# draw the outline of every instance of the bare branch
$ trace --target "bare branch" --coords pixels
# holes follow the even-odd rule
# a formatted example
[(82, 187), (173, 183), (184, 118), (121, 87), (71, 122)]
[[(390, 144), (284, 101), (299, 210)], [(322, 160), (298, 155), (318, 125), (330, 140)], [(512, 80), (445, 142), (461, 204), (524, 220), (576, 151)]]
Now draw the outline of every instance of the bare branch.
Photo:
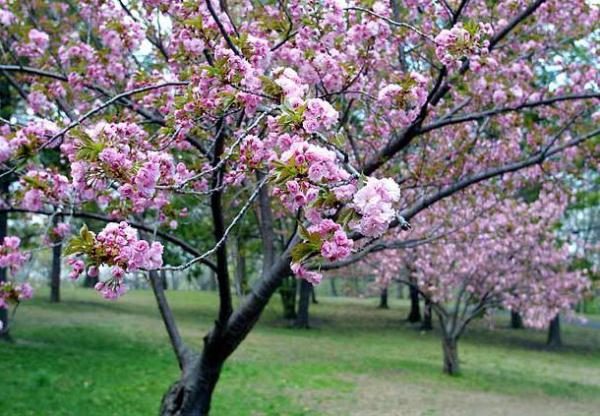
[(184, 343), (178, 329), (174, 316), (166, 298), (163, 285), (157, 271), (149, 271), (149, 280), (155, 296), (162, 319), (166, 329), (180, 368), (183, 369), (189, 357), (190, 352)]
[(187, 269), (192, 265), (205, 259), (216, 252), (219, 247), (225, 243), (231, 231), (237, 224), (249, 209), (253, 202), (257, 197), (262, 187), (268, 179), (266, 176), (258, 185), (248, 200), (229, 225), (225, 230), (221, 239), (212, 248), (201, 255), (179, 266), (168, 266), (161, 268), (165, 270), (180, 271)]
[(456, 117), (444, 118), (422, 127), (418, 131), (419, 134), (424, 133), (449, 125), (457, 124), (481, 119), (487, 117), (511, 112), (515, 112), (527, 108), (533, 108), (541, 106), (551, 105), (558, 102), (578, 100), (596, 99), (600, 99), (600, 93), (590, 93), (586, 94), (575, 94), (559, 96), (532, 102), (527, 102), (513, 106), (498, 108)]

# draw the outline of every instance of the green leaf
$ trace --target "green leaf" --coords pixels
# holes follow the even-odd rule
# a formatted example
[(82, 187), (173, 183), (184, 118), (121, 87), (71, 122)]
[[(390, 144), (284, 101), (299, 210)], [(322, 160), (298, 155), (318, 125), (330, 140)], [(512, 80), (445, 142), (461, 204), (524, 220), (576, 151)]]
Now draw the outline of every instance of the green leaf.
[(306, 259), (312, 254), (316, 252), (314, 249), (312, 244), (306, 243), (300, 243), (292, 249), (291, 255), (292, 257), (292, 261), (296, 263), (301, 262)]

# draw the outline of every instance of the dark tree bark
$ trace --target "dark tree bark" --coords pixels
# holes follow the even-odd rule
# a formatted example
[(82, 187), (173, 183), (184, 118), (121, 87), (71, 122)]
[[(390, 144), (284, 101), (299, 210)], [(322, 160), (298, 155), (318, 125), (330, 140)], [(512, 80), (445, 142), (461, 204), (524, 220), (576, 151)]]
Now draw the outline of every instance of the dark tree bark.
[(246, 293), (247, 289), (246, 264), (246, 258), (241, 241), (241, 239), (239, 236), (234, 240), (234, 244), (233, 246), (235, 254), (235, 267), (236, 265), (235, 274), (235, 284), (236, 292), (238, 296), (242, 296)]
[[(0, 330), (0, 340), (9, 341), (11, 340), (9, 329), (8, 310), (4, 308), (0, 308), (0, 321), (2, 321), (4, 330)], [(7, 212), (0, 212), (0, 242), (3, 242), (4, 238), (7, 234), (8, 222), (8, 216)], [(8, 193), (9, 183), (5, 178), (0, 178), (0, 196), (2, 197)], [(7, 279), (7, 268), (0, 268), (0, 282), (5, 282)]]
[(515, 311), (511, 311), (511, 320), (510, 327), (513, 329), (523, 329), (524, 327), (521, 315), (517, 312)]
[(411, 304), (409, 314), (406, 321), (413, 323), (420, 322), (422, 318), (421, 315), (419, 301), (419, 295), (418, 288), (412, 283), (409, 287), (409, 292)]
[(443, 372), (446, 374), (451, 375), (455, 375), (459, 373), (460, 369), (458, 357), (458, 338), (451, 335), (445, 335), (442, 337), (443, 359), (444, 357)]
[[(55, 303), (60, 303), (60, 288), (61, 266), (61, 258), (62, 244), (59, 242), (55, 242), (52, 248), (52, 261), (50, 273), (50, 302)], [(58, 215), (55, 215), (52, 220), (53, 227), (57, 225), (60, 219)]]
[(212, 396), (222, 368), (223, 360), (211, 358), (204, 354), (200, 356), (193, 356), (182, 370), (182, 374), (181, 379), (171, 385), (168, 391), (163, 397), (160, 408), (160, 416), (208, 416), (210, 411)]
[(380, 302), (378, 307), (382, 309), (389, 309), (388, 302), (388, 289), (387, 287), (383, 287), (381, 290), (380, 295)]
[(299, 298), (298, 311), (296, 319), (294, 325), (297, 328), (309, 328), (309, 314), (310, 296), (312, 284), (307, 281), (301, 278), (300, 283)]
[(548, 331), (547, 345), (550, 347), (558, 347), (562, 346), (562, 343), (560, 327), (560, 315), (556, 315), (556, 317), (551, 320)]
[(55, 303), (60, 303), (60, 288), (61, 266), (61, 257), (62, 245), (58, 243), (52, 247), (52, 263), (50, 275), (50, 302)]
[(420, 329), (426, 331), (432, 330), (433, 329), (432, 320), (432, 307), (431, 302), (429, 299), (425, 298), (425, 302), (423, 316), (423, 320)]

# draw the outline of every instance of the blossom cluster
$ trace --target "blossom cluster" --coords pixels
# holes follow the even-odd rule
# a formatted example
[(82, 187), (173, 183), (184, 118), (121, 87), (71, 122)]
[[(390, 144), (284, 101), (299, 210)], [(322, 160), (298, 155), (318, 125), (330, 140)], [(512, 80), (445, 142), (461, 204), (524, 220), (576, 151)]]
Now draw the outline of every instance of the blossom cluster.
[(317, 224), (313, 225), (308, 228), (308, 232), (312, 234), (315, 233), (319, 236), (322, 242), (320, 250), (322, 257), (330, 261), (333, 261), (345, 258), (350, 254), (353, 247), (353, 240), (349, 239), (343, 230), (341, 225), (329, 219), (325, 219)]
[(290, 142), (289, 148), (282, 153), (277, 168), (278, 179), (284, 186), (276, 189), (275, 193), (289, 209), (293, 211), (306, 206), (316, 200), (321, 186), (333, 184), (348, 180), (351, 176), (348, 172), (340, 167), (335, 153), (323, 147), (303, 141)]
[[(72, 238), (66, 250), (67, 254), (82, 254), (88, 257), (88, 274), (93, 277), (98, 276), (100, 267), (104, 265), (111, 267), (111, 276), (108, 280), (99, 282), (96, 286), (96, 290), (100, 292), (106, 299), (115, 299), (122, 295), (126, 289), (123, 280), (126, 273), (133, 272), (143, 269), (150, 270), (162, 267), (162, 260), (163, 246), (158, 242), (150, 242), (138, 238), (137, 231), (125, 222), (107, 224), (105, 228), (96, 235), (83, 227), (79, 237)], [(73, 257), (67, 261), (73, 267), (70, 276), (73, 280), (78, 278), (85, 269), (85, 262)]]
[(419, 73), (412, 72), (395, 83), (388, 84), (381, 89), (378, 94), (378, 102), (385, 111), (384, 117), (388, 117), (393, 126), (397, 126), (403, 128), (411, 124), (417, 117), (422, 107), (425, 103), (427, 99), (427, 79)]
[(329, 129), (338, 121), (338, 112), (334, 109), (330, 103), (321, 99), (310, 99), (306, 101), (306, 108), (303, 114), (303, 120), (302, 125), (305, 131), (310, 134), (315, 133), (321, 129)]
[(50, 148), (55, 146), (55, 143), (48, 143), (48, 140), (59, 130), (55, 123), (47, 120), (35, 120), (29, 122), (26, 126), (14, 133), (12, 133), (9, 125), (4, 125), (0, 126), (0, 164), (21, 156), (28, 154), (38, 146), (45, 145)]
[(461, 64), (463, 59), (469, 59), (474, 69), (478, 67), (479, 56), (486, 54), (490, 41), (482, 39), (484, 35), (490, 36), (493, 32), (491, 25), (481, 23), (478, 25), (471, 22), (465, 26), (461, 23), (457, 24), (450, 29), (444, 29), (435, 38), (437, 56), (443, 64), (450, 68), (454, 68)]
[(19, 237), (13, 236), (5, 236), (0, 246), (0, 268), (9, 268), (13, 273), (23, 266), (24, 263), (28, 260), (29, 256), (20, 250), (21, 241)]
[[(0, 309), (4, 309), (8, 308), (10, 303), (16, 303), (25, 300), (31, 299), (33, 295), (33, 289), (29, 283), (16, 284), (12, 282), (0, 282)], [(0, 331), (2, 328), (0, 325)], [(0, 320), (0, 324), (2, 323)]]
[(157, 152), (150, 149), (146, 140), (148, 136), (146, 132), (134, 123), (100, 124), (72, 142), (63, 144), (63, 151), (68, 154), (72, 164), (73, 187), (83, 200), (100, 199), (110, 200), (114, 191), (107, 185), (114, 182), (122, 205), (128, 204), (135, 213), (150, 208), (162, 208), (167, 204), (166, 195), (157, 189), (158, 186), (168, 187), (175, 186), (184, 182), (194, 174), (182, 162), (176, 163), (172, 155), (162, 152)]
[(32, 169), (20, 178), (19, 200), (24, 209), (32, 211), (38, 211), (46, 204), (57, 206), (67, 201), (71, 190), (69, 180), (64, 175), (48, 170), (40, 170)]
[(397, 183), (390, 178), (378, 179), (370, 176), (363, 187), (356, 192), (353, 199), (353, 205), (355, 209), (361, 216), (360, 220), (354, 224), (355, 229), (364, 235), (370, 237), (379, 237), (387, 230), (390, 222), (397, 217), (393, 204), (399, 201), (400, 195), (400, 189)]

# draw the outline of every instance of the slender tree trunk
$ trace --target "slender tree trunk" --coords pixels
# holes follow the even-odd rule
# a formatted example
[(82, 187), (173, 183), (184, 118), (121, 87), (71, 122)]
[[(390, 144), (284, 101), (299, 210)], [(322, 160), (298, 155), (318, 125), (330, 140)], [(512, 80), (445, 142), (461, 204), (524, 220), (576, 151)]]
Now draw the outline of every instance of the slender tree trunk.
[(513, 329), (523, 329), (524, 327), (521, 315), (519, 313), (515, 311), (511, 311), (511, 322), (510, 327)]
[[(11, 340), (9, 329), (8, 314), (8, 310), (4, 308), (0, 308), (0, 320), (3, 324), (3, 328), (0, 332), (0, 340), (9, 341)], [(0, 242), (4, 242), (3, 241), (7, 234), (8, 222), (8, 213), (4, 211), (5, 212), (0, 212)], [(0, 178), (0, 197), (4, 197), (8, 192), (9, 184), (8, 180)], [(7, 268), (0, 268), (0, 282), (5, 282), (7, 279)]]
[(557, 316), (551, 320), (548, 331), (547, 345), (551, 347), (558, 347), (562, 346), (562, 342), (560, 328), (560, 315), (555, 315)]
[(246, 292), (247, 287), (246, 276), (246, 259), (242, 245), (239, 236), (235, 239), (235, 243), (233, 246), (235, 253), (236, 262), (235, 263), (236, 268), (235, 273), (235, 285), (236, 291), (238, 296), (243, 296)]
[(301, 278), (300, 283), (300, 289), (298, 309), (297, 317), (295, 321), (294, 326), (298, 328), (309, 328), (309, 307), (310, 303), (311, 283)]
[(333, 297), (337, 297), (338, 295), (335, 280), (335, 278), (333, 277), (329, 279), (330, 281), (331, 294)]
[(163, 290), (167, 290), (168, 288), (168, 282), (167, 277), (166, 270), (161, 270), (160, 273), (160, 278), (163, 289)]
[(50, 274), (50, 302), (55, 303), (60, 303), (60, 289), (61, 267), (61, 258), (62, 244), (56, 243), (52, 249), (52, 264)]
[(315, 287), (311, 285), (311, 303), (313, 304), (317, 304), (319, 303), (316, 296), (316, 292)]
[(382, 309), (389, 309), (388, 302), (388, 287), (386, 286), (381, 289), (380, 296), (380, 303), (378, 307)]
[(458, 351), (457, 344), (458, 340), (456, 337), (449, 335), (445, 335), (442, 337), (443, 359), (444, 359), (443, 368), (443, 372), (449, 375), (457, 375), (460, 371), (458, 356)]
[(421, 330), (428, 331), (433, 329), (432, 320), (432, 307), (431, 302), (430, 300), (426, 298), (425, 301), (423, 316), (423, 320), (420, 328)]
[(407, 318), (407, 321), (413, 323), (420, 322), (422, 318), (421, 315), (419, 301), (419, 294), (417, 289), (412, 283), (409, 287), (410, 301), (411, 301), (410, 312)]
[(297, 315), (296, 310), (296, 305), (297, 283), (296, 279), (291, 277), (286, 277), (283, 281), (279, 290), (281, 298), (283, 309), (283, 318), (289, 320), (296, 319)]

